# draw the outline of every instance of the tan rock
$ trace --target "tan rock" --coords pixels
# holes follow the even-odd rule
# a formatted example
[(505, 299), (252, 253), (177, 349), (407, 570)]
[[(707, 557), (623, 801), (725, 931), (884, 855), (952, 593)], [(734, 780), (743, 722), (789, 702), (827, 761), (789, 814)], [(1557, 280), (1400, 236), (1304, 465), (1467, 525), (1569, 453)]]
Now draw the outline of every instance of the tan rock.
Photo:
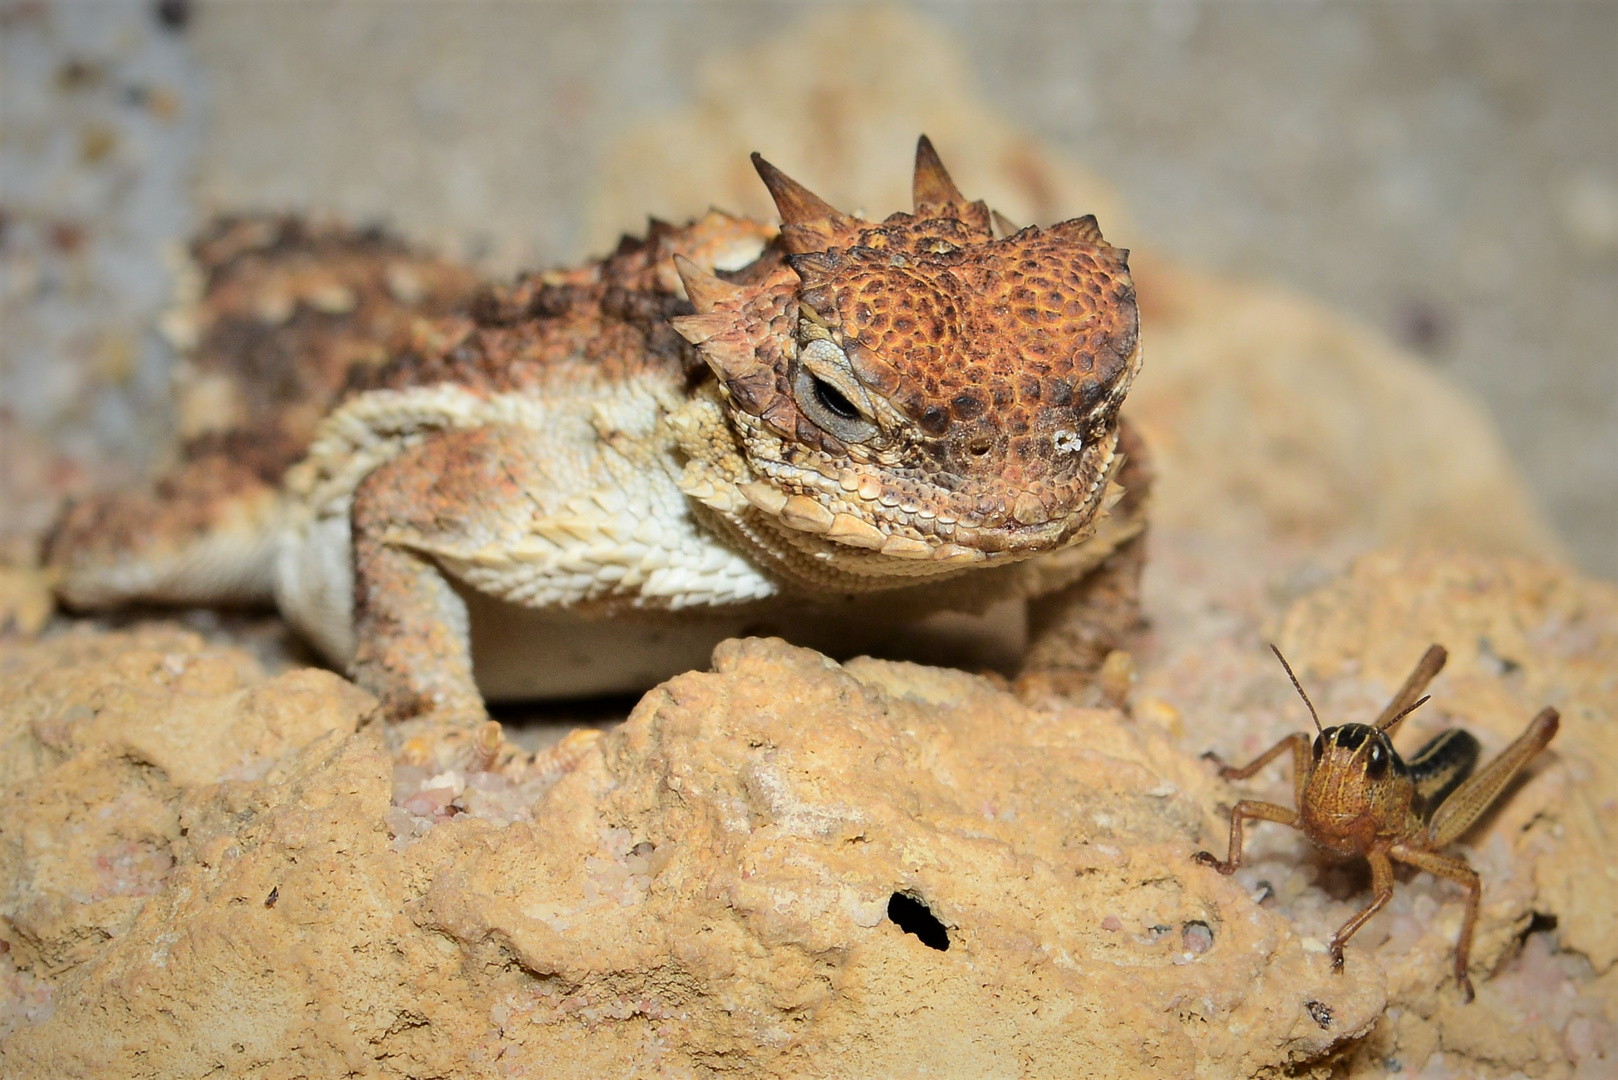
[(42, 574), (27, 568), (0, 565), (0, 637), (9, 635), (32, 636), (40, 631), (54, 610), (54, 601), (49, 584)]
[[(253, 1074), (297, 1046), (298, 1072), (321, 1076), (388, 1063), (402, 1075), (462, 1074), (484, 1062), (592, 1077), (614, 1063), (686, 1073), (723, 1054), (752, 1074), (797, 1075), (812, 1061), (838, 1060), (853, 1075), (901, 1072), (924, 1060), (986, 1074), (1019, 1057), (1132, 1076), (1153, 1059), (1177, 1072), (1232, 1075), (1318, 1053), (1372, 1024), (1383, 1001), (1372, 968), (1341, 978), (1239, 887), (1193, 868), (1185, 857), (1209, 819), (1206, 771), (1160, 738), (1098, 711), (1033, 714), (977, 677), (865, 660), (841, 670), (817, 654), (765, 640), (722, 646), (714, 674), (683, 675), (647, 697), (604, 749), (552, 790), (536, 823), (500, 828), (467, 816), (449, 820), (398, 853), (386, 841), (387, 762), (372, 737), (332, 731), (278, 763), (264, 778), (192, 789), (182, 801), (185, 837), (165, 832), (178, 863), (109, 943), (67, 977), (53, 1017), (15, 1034), (4, 1049), (23, 1075), (189, 1075), (217, 1068)], [(894, 893), (913, 895), (947, 927), (949, 950), (931, 949), (888, 917)], [(1304, 1001), (1326, 1002), (1334, 1020), (1323, 1030)], [(111, 796), (65, 780), (59, 789), (103, 802)]]
[[(1133, 721), (1108, 709), (1030, 708), (976, 675), (863, 659), (840, 667), (809, 651), (759, 639), (722, 645), (713, 672), (685, 674), (656, 689), (562, 781), (528, 789), (533, 812), (492, 819), (460, 787), (465, 813), (431, 814), (406, 767), (393, 771), (375, 735), (354, 726), (370, 703), (331, 676), (303, 672), (265, 681), (244, 658), (181, 634), (77, 635), (0, 653), (7, 774), (0, 877), (0, 1033), (10, 1076), (359, 1075), (705, 1075), (721, 1067), (747, 1075), (1271, 1075), (1337, 1054), (1355, 1077), (1445, 1065), (1466, 1075), (1590, 1075), (1617, 1058), (1611, 904), (1591, 878), (1616, 861), (1604, 784), (1612, 772), (1618, 592), (1542, 566), (1472, 557), (1377, 554), (1293, 604), (1275, 626), (1328, 719), (1365, 718), (1429, 640), (1445, 641), (1454, 657), (1401, 746), (1459, 721), (1495, 750), (1548, 701), (1568, 719), (1550, 754), (1461, 847), (1485, 879), (1473, 970), (1479, 1000), (1463, 1006), (1449, 973), (1461, 908), (1459, 889), (1422, 875), (1398, 882), (1394, 902), (1352, 941), (1343, 974), (1330, 973), (1323, 942), (1365, 899), (1363, 880), (1321, 861), (1293, 831), (1256, 826), (1250, 865), (1228, 880), (1189, 861), (1192, 850), (1222, 845), (1227, 807), (1239, 795), (1288, 798), (1282, 766), (1241, 785), (1222, 785), (1197, 755), (1212, 747), (1236, 759), (1307, 720), (1281, 676), (1241, 639), (1279, 611), (1260, 594), (1240, 626), (1210, 604), (1202, 639), (1184, 631), (1143, 662)], [(165, 722), (189, 710), (201, 735), (184, 755), (162, 739)], [(911, 897), (940, 925), (927, 927), (890, 905)], [(944, 951), (900, 925), (948, 936)]]
[(177, 860), (185, 823), (184, 796), (202, 784), (261, 777), (282, 755), (326, 731), (352, 732), (371, 705), (370, 697), (331, 673), (305, 669), (266, 682), (254, 662), (241, 653), (207, 649), (196, 635), (162, 629), (112, 637), (84, 631), (0, 654), (0, 893), (0, 935), (13, 963), (38, 975), (55, 975), (81, 967), (108, 942), (126, 933), (151, 896), (161, 893)]

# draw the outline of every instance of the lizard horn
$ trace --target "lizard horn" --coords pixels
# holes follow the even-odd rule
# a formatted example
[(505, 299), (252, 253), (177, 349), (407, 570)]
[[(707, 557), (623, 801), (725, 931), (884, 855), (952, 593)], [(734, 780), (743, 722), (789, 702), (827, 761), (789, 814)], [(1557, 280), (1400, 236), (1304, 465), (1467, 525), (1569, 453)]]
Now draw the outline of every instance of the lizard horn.
[(683, 255), (676, 253), (673, 257), (674, 265), (686, 290), (687, 295), (699, 313), (711, 312), (722, 302), (733, 299), (746, 291), (742, 288), (725, 281), (710, 273)]
[(913, 194), (915, 210), (917, 214), (949, 206), (960, 206), (967, 201), (952, 180), (927, 136), (922, 134), (917, 143), (913, 184)]
[(734, 327), (735, 321), (732, 316), (722, 313), (708, 313), (673, 317), (669, 321), (671, 326), (690, 343), (698, 346)]
[(750, 156), (755, 168), (771, 194), (784, 225), (810, 225), (821, 222), (839, 220), (844, 216), (829, 204), (789, 177), (755, 152)]
[(798, 253), (826, 250), (836, 238), (852, 230), (856, 223), (782, 172), (755, 152), (751, 156), (755, 168), (771, 194), (782, 221), (782, 237), (789, 252)]
[(1106, 244), (1094, 214), (1062, 222), (1050, 227), (1047, 231), (1056, 236), (1093, 244)]

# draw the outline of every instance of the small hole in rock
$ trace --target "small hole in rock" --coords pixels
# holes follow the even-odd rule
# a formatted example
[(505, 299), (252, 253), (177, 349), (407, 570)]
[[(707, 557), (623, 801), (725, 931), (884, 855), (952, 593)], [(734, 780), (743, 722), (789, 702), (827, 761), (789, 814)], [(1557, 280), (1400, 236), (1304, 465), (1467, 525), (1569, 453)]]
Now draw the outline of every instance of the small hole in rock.
[(1186, 951), (1195, 956), (1199, 956), (1205, 953), (1212, 947), (1213, 935), (1211, 928), (1203, 921), (1193, 921), (1185, 924), (1182, 930), (1182, 942)]
[[(1525, 942), (1530, 935), (1537, 933), (1548, 933), (1557, 929), (1558, 921), (1556, 914), (1533, 911), (1528, 925), (1518, 936), (1519, 944)], [(1553, 943), (1553, 952), (1555, 947)]]
[(941, 951), (947, 951), (949, 947), (948, 933), (945, 927), (920, 899), (895, 891), (891, 896), (888, 908), (888, 917), (904, 932), (914, 935), (926, 946)]

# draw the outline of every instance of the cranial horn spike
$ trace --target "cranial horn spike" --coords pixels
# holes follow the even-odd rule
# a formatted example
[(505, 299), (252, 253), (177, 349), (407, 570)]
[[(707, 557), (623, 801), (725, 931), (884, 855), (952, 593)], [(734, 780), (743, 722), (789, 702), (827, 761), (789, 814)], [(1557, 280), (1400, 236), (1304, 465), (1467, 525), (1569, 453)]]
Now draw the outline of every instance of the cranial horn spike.
[(750, 156), (755, 168), (771, 194), (784, 225), (805, 225), (821, 222), (841, 222), (845, 217), (832, 206), (786, 175), (755, 152)]
[(1098, 223), (1094, 215), (1086, 215), (1082, 217), (1062, 222), (1052, 226), (1046, 231), (1066, 239), (1074, 239), (1093, 244), (1101, 244), (1105, 243)]
[(731, 341), (714, 341), (702, 353), (704, 359), (718, 376), (726, 380), (741, 379), (751, 375), (768, 373), (769, 369), (760, 364), (750, 349)]
[(711, 312), (722, 302), (736, 298), (746, 292), (743, 288), (722, 280), (681, 254), (674, 254), (673, 260), (688, 297), (700, 313)]
[(962, 205), (967, 201), (952, 180), (927, 136), (921, 135), (917, 144), (913, 185), (913, 198), (916, 212), (948, 206)]
[(727, 315), (715, 313), (673, 317), (669, 321), (671, 326), (692, 345), (700, 345), (717, 335), (733, 327), (735, 321)]

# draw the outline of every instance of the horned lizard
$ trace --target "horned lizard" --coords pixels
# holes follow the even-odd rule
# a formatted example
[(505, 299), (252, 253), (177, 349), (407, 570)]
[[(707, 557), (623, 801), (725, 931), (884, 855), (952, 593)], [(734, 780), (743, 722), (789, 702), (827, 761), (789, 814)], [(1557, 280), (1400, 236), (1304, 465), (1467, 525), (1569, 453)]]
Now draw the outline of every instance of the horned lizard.
[(196, 248), (201, 271), (186, 462), (153, 496), (114, 495), (77, 506), (59, 524), (48, 551), (67, 604), (92, 609), (143, 599), (205, 603), (270, 600), (328, 657), (379, 696), (389, 717), (483, 720), (485, 697), (554, 696), (639, 688), (703, 661), (715, 640), (748, 630), (835, 627), (848, 648), (938, 611), (981, 611), (998, 597), (1034, 598), (1041, 640), (1096, 636), (1083, 604), (1108, 590), (1128, 599), (1131, 585), (1090, 574), (1111, 555), (1126, 580), (1142, 523), (1139, 455), (1122, 453), (1119, 408), (1141, 361), (1127, 252), (1105, 243), (1093, 217), (1017, 230), (959, 192), (924, 136), (917, 147), (913, 210), (874, 223), (840, 212), (754, 154), (781, 216), (780, 230), (715, 211), (684, 228), (658, 223), (599, 263), (474, 290), (467, 272), (371, 238), (259, 220), (227, 224)]

